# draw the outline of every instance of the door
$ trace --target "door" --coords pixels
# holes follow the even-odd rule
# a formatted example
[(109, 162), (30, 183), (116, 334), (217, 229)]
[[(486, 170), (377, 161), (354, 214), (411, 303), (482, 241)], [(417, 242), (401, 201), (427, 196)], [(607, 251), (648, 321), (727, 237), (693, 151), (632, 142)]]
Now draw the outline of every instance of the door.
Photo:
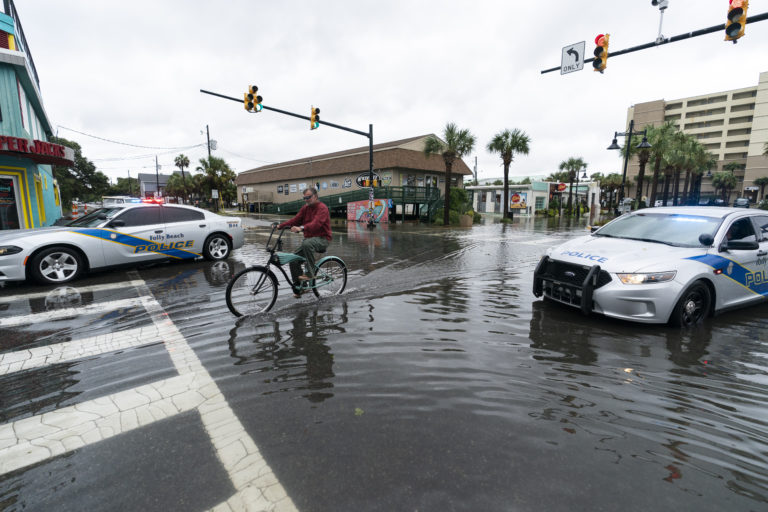
[(17, 178), (13, 176), (0, 175), (0, 230), (19, 229), (24, 228), (21, 222), (22, 214), (17, 182)]
[[(724, 280), (720, 287), (721, 293), (720, 302), (724, 307), (735, 306), (754, 300), (760, 296), (760, 290), (764, 288), (763, 283), (763, 275), (756, 272), (760, 249), (742, 250), (730, 249), (719, 253), (723, 257), (729, 262), (718, 277)], [(752, 220), (748, 217), (742, 217), (731, 222), (727, 229), (723, 242), (730, 241), (759, 241)], [(762, 268), (765, 268), (764, 262)]]
[(204, 243), (210, 227), (203, 212), (180, 207), (162, 205), (163, 217), (166, 231), (164, 235), (164, 241), (168, 247), (173, 249), (172, 256), (185, 259), (193, 259), (202, 255)]
[(110, 235), (109, 243), (105, 244), (105, 255), (108, 265), (113, 265), (131, 263), (138, 263), (167, 257), (165, 242), (165, 227), (161, 217), (161, 205), (144, 205), (127, 209), (110, 220), (111, 230), (115, 232)]

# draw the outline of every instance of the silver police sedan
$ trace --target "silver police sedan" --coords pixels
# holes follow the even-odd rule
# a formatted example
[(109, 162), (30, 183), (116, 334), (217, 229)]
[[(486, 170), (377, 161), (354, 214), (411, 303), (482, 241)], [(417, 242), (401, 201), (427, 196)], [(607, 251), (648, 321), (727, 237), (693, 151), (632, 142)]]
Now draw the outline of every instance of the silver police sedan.
[(593, 312), (620, 319), (648, 323), (668, 323), (678, 326), (689, 326), (719, 312), (764, 301), (768, 295), (768, 211), (717, 207), (663, 207), (636, 211), (619, 217), (586, 236), (575, 238), (559, 246), (547, 250), (535, 269), (533, 287), (534, 295), (579, 308), (586, 314)]
[(227, 258), (233, 250), (241, 247), (245, 238), (241, 218), (221, 216), (192, 206), (148, 203), (117, 205), (96, 210), (64, 226), (0, 232), (0, 281), (24, 280), (30, 278), (42, 284), (59, 284), (69, 282), (85, 271), (120, 265), (140, 264), (163, 259), (194, 259), (202, 257), (208, 260), (219, 260)]

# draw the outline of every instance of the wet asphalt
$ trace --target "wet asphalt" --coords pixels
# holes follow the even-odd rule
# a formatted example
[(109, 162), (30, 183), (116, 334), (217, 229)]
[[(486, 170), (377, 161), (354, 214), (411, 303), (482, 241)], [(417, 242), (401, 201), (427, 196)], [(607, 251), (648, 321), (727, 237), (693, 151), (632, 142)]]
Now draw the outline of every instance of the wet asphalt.
[[(373, 229), (336, 221), (328, 253), (343, 257), (349, 268), (348, 290), (340, 297), (294, 299), (283, 281), (273, 311), (257, 318), (233, 318), (223, 301), (227, 279), (247, 265), (264, 263), (268, 218), (248, 217), (247, 245), (226, 261), (167, 264), (90, 275), (60, 290), (23, 284), (0, 287), (0, 439), (0, 511), (21, 510), (252, 510), (347, 511), (548, 510), (763, 510), (768, 500), (768, 309), (765, 304), (721, 315), (692, 330), (631, 324), (582, 314), (532, 297), (532, 270), (546, 248), (586, 232), (584, 224), (568, 225), (547, 219), (517, 219), (510, 225), (490, 223), (462, 229), (398, 223)], [(2, 364), (28, 353), (29, 369)]]

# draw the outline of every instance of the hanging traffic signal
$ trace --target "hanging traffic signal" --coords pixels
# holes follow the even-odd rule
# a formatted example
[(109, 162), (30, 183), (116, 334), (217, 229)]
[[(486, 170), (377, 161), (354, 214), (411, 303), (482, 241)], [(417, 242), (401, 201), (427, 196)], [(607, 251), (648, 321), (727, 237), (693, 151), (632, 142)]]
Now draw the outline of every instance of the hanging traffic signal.
[(319, 118), (320, 109), (318, 108), (312, 107), (311, 110), (310, 122), (310, 126), (311, 130), (317, 129), (319, 126), (320, 116)]
[(247, 111), (252, 112), (260, 112), (263, 108), (261, 104), (262, 102), (262, 97), (256, 93), (258, 92), (258, 86), (249, 86), (249, 90), (244, 96), (244, 107)]
[(729, 0), (729, 6), (725, 28), (725, 41), (731, 41), (735, 44), (739, 38), (744, 35), (745, 27), (747, 20), (747, 16), (748, 0)]
[(603, 73), (607, 65), (609, 38), (609, 34), (599, 34), (595, 39), (596, 46), (594, 51), (593, 70)]

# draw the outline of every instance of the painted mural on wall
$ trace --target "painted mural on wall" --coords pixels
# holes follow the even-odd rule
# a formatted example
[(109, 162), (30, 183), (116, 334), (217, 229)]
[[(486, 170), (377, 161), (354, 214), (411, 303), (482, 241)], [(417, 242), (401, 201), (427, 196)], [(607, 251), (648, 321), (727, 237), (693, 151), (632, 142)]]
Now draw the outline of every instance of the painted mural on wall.
[(513, 192), (510, 198), (510, 208), (517, 209), (523, 209), (527, 207), (527, 192)]
[[(347, 203), (347, 220), (359, 222), (368, 222), (373, 215), (373, 221), (379, 223), (388, 223), (388, 218), (389, 210), (388, 206), (389, 200), (385, 199), (376, 199), (372, 201), (367, 200), (357, 201)], [(372, 212), (369, 206), (372, 202)]]

